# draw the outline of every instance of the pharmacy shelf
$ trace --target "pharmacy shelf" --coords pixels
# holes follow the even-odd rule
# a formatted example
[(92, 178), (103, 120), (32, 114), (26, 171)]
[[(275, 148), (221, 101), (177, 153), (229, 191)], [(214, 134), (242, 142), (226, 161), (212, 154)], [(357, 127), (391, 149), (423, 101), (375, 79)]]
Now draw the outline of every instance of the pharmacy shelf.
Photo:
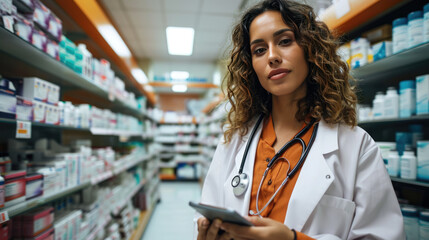
[[(35, 76), (56, 84), (67, 90), (75, 90), (84, 89), (85, 91), (96, 95), (99, 103), (103, 102), (100, 107), (104, 108), (108, 108), (115, 112), (119, 112), (139, 117), (146, 116), (139, 110), (131, 107), (117, 99), (109, 100), (109, 93), (100, 87), (96, 85), (90, 80), (78, 74), (63, 64), (24, 40), (0, 26), (0, 56), (0, 72), (5, 77), (33, 77)], [(93, 97), (84, 95), (85, 99), (92, 104)]]
[(388, 124), (390, 125), (401, 124), (420, 123), (427, 123), (429, 120), (429, 114), (424, 114), (426, 115), (420, 115), (412, 116), (407, 118), (403, 118), (383, 119), (378, 119), (365, 121), (361, 121), (357, 124), (360, 126), (364, 126), (362, 127), (369, 126), (375, 126)]
[(120, 163), (119, 167), (118, 167), (113, 170), (113, 174), (116, 175), (117, 175), (134, 166), (142, 162), (147, 161), (151, 159), (156, 155), (153, 154), (149, 154), (149, 155), (137, 157), (136, 159), (134, 155), (132, 158), (128, 157), (126, 157), (127, 159)]
[(111, 135), (115, 136), (128, 137), (139, 136), (143, 137), (143, 136), (142, 132), (128, 131), (124, 130), (112, 129), (94, 128), (90, 128), (90, 132), (94, 135)]
[(400, 76), (406, 72), (421, 71), (421, 69), (427, 69), (429, 62), (429, 43), (424, 43), (412, 48), (402, 51), (398, 53), (374, 62), (363, 66), (358, 68), (351, 71), (351, 75), (359, 81), (364, 83), (376, 81), (382, 79), (386, 79), (398, 76)]
[(108, 214), (102, 223), (97, 225), (97, 227), (87, 236), (87, 240), (91, 240), (96, 239), (98, 233), (105, 228), (105, 227), (112, 219), (110, 215), (111, 214)]
[(92, 185), (89, 181), (84, 183), (77, 186), (67, 188), (64, 190), (60, 192), (53, 193), (49, 195), (45, 195), (11, 206), (4, 209), (1, 211), (7, 211), (9, 217), (12, 217), (24, 212), (25, 212), (34, 208), (45, 204), (55, 200), (59, 198), (61, 198), (88, 187)]
[(391, 179), (393, 182), (405, 184), (414, 186), (418, 186), (422, 187), (429, 188), (429, 182), (427, 182), (412, 180), (404, 179), (395, 177), (391, 177)]
[[(90, 132), (92, 135), (107, 136), (131, 137), (140, 137), (144, 140), (154, 139), (153, 138), (153, 134), (151, 134), (140, 132), (121, 130), (114, 129), (92, 128), (79, 128), (68, 126), (48, 124), (44, 123), (36, 122), (31, 122), (32, 127), (37, 127), (55, 129), (63, 130), (84, 131)], [(11, 124), (17, 124), (17, 121), (21, 121), (23, 120), (8, 119), (4, 118), (0, 118), (0, 123)], [(29, 122), (27, 121), (22, 121), (25, 122)]]
[(137, 230), (136, 228), (130, 238), (130, 240), (140, 240), (146, 228), (153, 213), (157, 203), (157, 201), (154, 201), (150, 207), (149, 206), (148, 210), (141, 212), (140, 215)]

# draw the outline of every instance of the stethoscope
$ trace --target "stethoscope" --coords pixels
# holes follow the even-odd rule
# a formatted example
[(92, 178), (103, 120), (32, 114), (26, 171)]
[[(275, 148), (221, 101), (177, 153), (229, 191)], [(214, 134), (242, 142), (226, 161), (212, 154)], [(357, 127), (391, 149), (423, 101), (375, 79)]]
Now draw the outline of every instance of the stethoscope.
[[(258, 189), (256, 200), (256, 212), (250, 210), (250, 215), (257, 215), (261, 217), (260, 213), (261, 214), (265, 209), (273, 200), (283, 186), (284, 186), (290, 177), (291, 179), (294, 175), (300, 168), (304, 162), (313, 143), (316, 137), (317, 133), (318, 124), (316, 123), (313, 129), (311, 137), (307, 146), (300, 136), (304, 135), (308, 131), (315, 122), (315, 119), (312, 119), (309, 124), (308, 124), (280, 149), (269, 162), (261, 180)], [(264, 207), (260, 211), (258, 205), (259, 195), (261, 188), (263, 182), (269, 170), (275, 163), (279, 159), (284, 159), (288, 163), (288, 167), (287, 176)], [(264, 117), (263, 113), (257, 121), (256, 124), (251, 133), (245, 149), (239, 170), (238, 174), (232, 178), (231, 184), (233, 188), (233, 192), (236, 197), (241, 196), (247, 189), (249, 185), (249, 179), (247, 174), (243, 172), (244, 166), (251, 143), (258, 127), (262, 121)], [(300, 143), (302, 146), (302, 152), (298, 162), (294, 168), (289, 172), (290, 168), (290, 162), (285, 158), (279, 158), (283, 153), (295, 143)]]

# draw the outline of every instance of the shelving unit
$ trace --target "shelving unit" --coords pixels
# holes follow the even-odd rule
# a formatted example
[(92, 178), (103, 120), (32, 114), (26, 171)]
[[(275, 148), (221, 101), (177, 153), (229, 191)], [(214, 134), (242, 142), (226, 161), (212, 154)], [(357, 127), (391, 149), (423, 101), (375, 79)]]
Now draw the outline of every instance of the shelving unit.
[[(159, 123), (157, 136), (154, 139), (155, 143), (159, 144), (160, 167), (161, 171), (160, 178), (163, 180), (197, 180), (198, 178), (197, 168), (201, 165), (205, 165), (204, 159), (201, 156), (201, 148), (197, 139), (198, 133), (197, 128), (198, 124), (190, 123), (170, 122), (168, 123)], [(194, 177), (186, 176), (181, 176), (178, 171), (180, 167), (192, 167), (194, 170)]]
[[(414, 80), (416, 76), (428, 74), (429, 56), (429, 43), (424, 43), (412, 48), (407, 49), (395, 54), (352, 70), (351, 75), (357, 81), (352, 81), (352, 84), (356, 84), (358, 88), (359, 103), (371, 105), (376, 92), (386, 90), (388, 86), (395, 86), (398, 90), (399, 82), (403, 80)], [(338, 34), (344, 42), (359, 36), (364, 32), (387, 23), (391, 24), (395, 18), (406, 16), (409, 12), (417, 10), (423, 3), (416, 5), (408, 0), (397, 0), (393, 1), (383, 0), (371, 0), (365, 1), (347, 0), (352, 9), (341, 18), (335, 18), (335, 6), (330, 7), (326, 14), (322, 18), (332, 30)], [(395, 132), (409, 132), (408, 128), (410, 124), (422, 124), (424, 139), (429, 138), (429, 114), (423, 115), (412, 116), (408, 118), (380, 119), (364, 121), (359, 122), (358, 125), (364, 129), (377, 141), (385, 142), (386, 141), (395, 142)], [(399, 198), (406, 201), (410, 204), (416, 205), (422, 207), (429, 207), (429, 183), (418, 181), (413, 181), (392, 177), (392, 182)]]
[[(63, 201), (70, 196), (97, 190), (101, 186), (106, 188), (108, 182), (113, 184), (117, 180), (134, 174), (138, 175), (136, 169), (140, 169), (145, 173), (143, 179), (126, 193), (120, 201), (106, 209), (108, 216), (99, 219), (95, 229), (91, 229), (91, 234), (84, 239), (95, 239), (113, 219), (112, 215), (116, 214), (122, 209), (129, 204), (136, 194), (144, 189), (150, 190), (151, 199), (159, 199), (158, 184), (152, 180), (159, 177), (158, 158), (150, 147), (153, 143), (153, 129), (147, 132), (112, 129), (90, 128), (77, 128), (68, 126), (31, 122), (31, 129), (32, 135), (30, 139), (19, 139), (24, 143), (32, 145), (35, 141), (41, 138), (53, 139), (66, 145), (74, 139), (90, 139), (95, 147), (103, 147), (107, 146), (118, 147), (122, 154), (128, 154), (131, 148), (123, 143), (131, 139), (141, 145), (134, 144), (130, 147), (143, 147), (145, 151), (135, 152), (115, 160), (113, 165), (77, 186), (69, 187), (57, 192), (46, 194), (24, 202), (0, 209), (0, 224), (7, 222), (13, 217), (45, 205), (50, 205)], [(132, 106), (114, 97), (113, 93), (98, 86), (92, 80), (78, 74), (62, 63), (4, 28), (0, 27), (0, 76), (10, 79), (28, 77), (37, 77), (60, 86), (61, 90), (60, 99), (70, 101), (74, 104), (86, 103), (101, 109), (107, 109), (113, 112), (131, 116), (143, 122), (151, 122), (151, 126), (155, 121), (147, 112)], [(109, 50), (103, 46), (100, 51), (108, 51), (108, 54), (94, 55), (98, 58), (106, 58), (113, 64), (112, 68), (124, 81), (127, 88), (138, 96), (147, 94), (141, 85), (137, 83), (131, 73), (131, 68), (118, 61), (119, 58), (112, 55), (113, 51), (108, 45)], [(81, 26), (73, 22), (73, 17), (68, 16), (69, 12), (61, 9), (63, 4), (73, 4), (76, 8), (76, 2), (62, 3), (62, 1), (47, 0), (43, 2), (59, 17), (64, 19), (64, 27), (74, 26), (71, 32), (63, 31), (69, 34)], [(8, 151), (5, 147), (7, 139), (14, 139), (17, 120), (0, 118), (0, 129), (2, 133), (0, 137), (0, 153)], [(144, 218), (146, 222), (141, 222), (132, 239), (139, 239), (156, 204), (155, 201), (149, 205)], [(147, 96), (149, 106), (154, 104), (152, 96)]]

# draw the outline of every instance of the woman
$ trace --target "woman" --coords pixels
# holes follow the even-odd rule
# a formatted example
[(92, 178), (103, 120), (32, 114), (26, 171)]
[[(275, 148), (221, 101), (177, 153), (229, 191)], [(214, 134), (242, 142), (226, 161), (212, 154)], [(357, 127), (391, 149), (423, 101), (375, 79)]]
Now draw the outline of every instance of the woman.
[[(371, 137), (356, 125), (356, 96), (349, 84), (349, 69), (336, 53), (337, 46), (326, 25), (316, 20), (311, 7), (287, 0), (266, 0), (247, 11), (233, 31), (233, 47), (226, 86), (228, 99), (232, 106), (228, 116), (224, 140), (218, 146), (206, 178), (202, 193), (202, 203), (221, 207), (233, 208), (255, 225), (247, 227), (217, 221), (210, 222), (202, 216), (197, 219), (198, 239), (343, 239), (404, 239), (402, 215), (388, 175), (384, 166), (379, 149)], [(250, 181), (246, 189), (246, 178)]]

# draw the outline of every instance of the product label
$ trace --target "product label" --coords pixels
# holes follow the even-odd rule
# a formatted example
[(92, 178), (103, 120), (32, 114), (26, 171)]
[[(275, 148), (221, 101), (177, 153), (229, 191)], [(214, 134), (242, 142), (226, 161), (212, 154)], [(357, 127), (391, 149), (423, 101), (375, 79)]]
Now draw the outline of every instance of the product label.
[(26, 189), (26, 199), (29, 199), (36, 196), (42, 195), (43, 191), (42, 184), (43, 186), (43, 182), (41, 178), (40, 180), (35, 181), (28, 183), (27, 182)]
[(48, 96), (48, 84), (47, 84), (44, 82), (39, 81), (35, 81), (34, 92), (35, 96), (35, 99), (42, 101), (46, 101), (46, 100)]
[(5, 184), (5, 200), (6, 202), (20, 197), (25, 196), (25, 181), (18, 181), (14, 182)]
[(408, 47), (412, 47), (417, 45), (423, 42), (423, 20), (421, 19), (417, 19), (408, 23)]
[(425, 42), (429, 41), (429, 12), (427, 13), (425, 13), (424, 16), (423, 33), (424, 37), (422, 38), (424, 38), (424, 42)]
[(407, 48), (408, 48), (408, 27), (405, 25), (401, 26), (398, 26), (393, 28), (392, 33), (393, 49), (393, 53), (396, 53)]
[(3, 95), (0, 91), (0, 112), (13, 113), (17, 112), (16, 111), (16, 97), (12, 95), (4, 94)]
[(3, 208), (4, 207), (5, 197), (4, 185), (0, 185), (0, 208)]
[(38, 233), (46, 229), (53, 221), (53, 213), (47, 215), (46, 216), (36, 220), (35, 222), (34, 220), (33, 230), (34, 228), (34, 233)]
[(30, 139), (31, 137), (31, 122), (23, 121), (17, 121), (16, 136), (16, 138), (25, 139)]
[(57, 108), (52, 106), (48, 106), (50, 107), (47, 107), (46, 116), (46, 123), (49, 124), (59, 124), (59, 112)]
[(37, 122), (44, 122), (45, 120), (46, 109), (44, 104), (43, 103), (39, 103), (35, 102), (33, 106), (34, 110), (34, 121)]

